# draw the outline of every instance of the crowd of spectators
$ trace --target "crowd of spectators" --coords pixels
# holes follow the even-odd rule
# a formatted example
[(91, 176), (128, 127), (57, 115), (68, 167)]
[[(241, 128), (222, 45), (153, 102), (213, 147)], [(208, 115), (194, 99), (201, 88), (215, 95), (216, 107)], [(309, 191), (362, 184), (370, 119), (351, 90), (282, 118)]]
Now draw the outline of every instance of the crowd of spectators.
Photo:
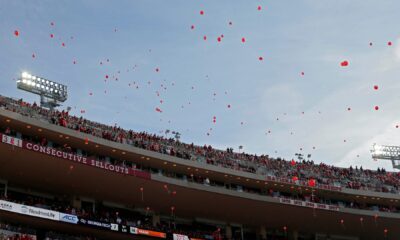
[[(319, 196), (310, 197), (311, 194), (291, 192), (282, 192), (276, 191), (271, 188), (267, 189), (252, 188), (235, 184), (229, 184), (220, 182), (198, 175), (191, 174), (191, 175), (178, 174), (174, 172), (147, 167), (140, 165), (135, 165), (130, 162), (126, 162), (116, 159), (107, 158), (103, 156), (99, 156), (85, 152), (85, 157), (90, 156), (96, 160), (105, 161), (114, 164), (118, 164), (124, 167), (129, 167), (134, 169), (157, 174), (161, 174), (164, 176), (210, 186), (221, 187), (231, 190), (275, 197), (281, 197), (311, 202), (338, 205), (343, 207), (377, 211), (392, 212), (396, 213), (400, 212), (400, 209), (392, 206), (384, 206), (361, 204), (354, 202), (331, 199), (324, 199)], [(130, 221), (129, 218), (121, 218), (122, 215), (110, 216), (109, 212), (115, 212), (110, 209), (102, 214), (101, 211), (94, 215), (84, 209), (78, 210), (64, 206), (63, 209), (56, 208), (62, 206), (59, 202), (56, 206), (51, 206), (51, 209), (72, 214), (105, 222), (110, 222), (109, 218), (116, 219), (116, 223), (122, 223), (122, 219), (128, 219), (128, 221), (123, 223), (129, 226), (144, 227), (148, 229), (168, 231), (166, 225), (161, 225), (154, 228), (148, 218), (143, 221)], [(46, 147), (47, 140), (43, 138), (40, 140), (27, 136), (23, 136), (23, 140), (35, 143), (39, 143)], [(27, 204), (47, 209), (49, 205), (44, 203), (42, 206), (39, 200), (29, 202), (30, 198), (27, 199), (21, 198), (21, 201), (28, 201)], [(8, 127), (4, 128), (0, 128), (0, 133), (4, 133), (10, 136), (15, 136), (17, 133)], [(54, 144), (53, 148), (74, 153), (74, 150), (67, 146), (60, 146)], [(360, 171), (359, 169), (350, 167), (349, 171)], [(384, 169), (379, 169), (378, 172), (385, 173)]]
[(17, 226), (1, 222), (0, 223), (0, 240), (36, 240), (36, 237), (35, 232), (33, 229), (21, 227), (22, 226)]
[(132, 130), (125, 130), (118, 126), (110, 126), (92, 121), (86, 119), (82, 117), (71, 116), (68, 111), (49, 110), (41, 107), (35, 103), (31, 104), (20, 100), (0, 96), (0, 108), (19, 113), (19, 114), (64, 127), (119, 143), (127, 144), (144, 149), (185, 159), (246, 172), (267, 176), (290, 179), (296, 178), (296, 181), (301, 181), (306, 182), (310, 179), (314, 179), (317, 186), (320, 184), (345, 188), (368, 190), (382, 192), (399, 193), (400, 183), (400, 173), (393, 172), (365, 170), (361, 168), (341, 168), (327, 165), (323, 163), (316, 164), (312, 161), (302, 161), (296, 162), (278, 158), (276, 159), (272, 158), (267, 155), (258, 156), (254, 154), (238, 153), (229, 148), (225, 151), (216, 149), (210, 146), (197, 146), (193, 144), (180, 143), (179, 139), (169, 138), (145, 132), (136, 132)]

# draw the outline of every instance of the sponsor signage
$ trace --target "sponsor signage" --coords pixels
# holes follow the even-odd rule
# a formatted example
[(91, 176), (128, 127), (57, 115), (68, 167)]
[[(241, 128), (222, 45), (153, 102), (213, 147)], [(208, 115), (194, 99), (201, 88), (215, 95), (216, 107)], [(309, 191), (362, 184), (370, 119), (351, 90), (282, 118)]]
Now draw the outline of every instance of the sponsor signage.
[(58, 220), (65, 222), (75, 224), (77, 224), (79, 220), (77, 216), (69, 214), (61, 213), (60, 214), (60, 219)]
[(185, 235), (177, 234), (174, 233), (173, 236), (173, 240), (190, 240), (188, 236)]
[(93, 226), (101, 228), (110, 230), (111, 228), (111, 224), (107, 223), (100, 222), (92, 220), (89, 220), (81, 218), (80, 217), (79, 222), (80, 224)]
[(15, 203), (2, 200), (0, 200), (0, 210), (2, 210), (16, 213), (20, 213), (20, 204), (17, 204)]
[(119, 231), (119, 225), (117, 224), (111, 223), (111, 230), (115, 231)]
[[(139, 235), (142, 235), (159, 238), (166, 238), (166, 233), (148, 230), (133, 227), (129, 227), (125, 225), (121, 225), (112, 223), (107, 223), (86, 219), (78, 217), (75, 215), (63, 213), (46, 209), (39, 208), (15, 203), (2, 200), (0, 200), (0, 210), (36, 217), (43, 218), (51, 220), (64, 222), (74, 224), (78, 224), (96, 227), (108, 230)], [(186, 240), (186, 238), (177, 238), (179, 239)]]
[(106, 162), (84, 157), (84, 156), (66, 152), (46, 146), (42, 146), (38, 144), (34, 144), (30, 142), (22, 141), (20, 140), (18, 144), (25, 149), (36, 152), (59, 158), (90, 166), (103, 169), (108, 171), (122, 174), (131, 175), (138, 177), (149, 179), (152, 177), (149, 173), (129, 168), (121, 166), (110, 164)]
[[(310, 187), (308, 183), (309, 182), (299, 181), (293, 181), (292, 179), (276, 177), (272, 176), (267, 176), (265, 180), (270, 181), (282, 183), (294, 184), (306, 187)], [(343, 189), (340, 187), (330, 185), (320, 184), (316, 184), (316, 185), (314, 188), (326, 190), (335, 191), (340, 191)]]
[(130, 227), (130, 233), (132, 234), (143, 235), (153, 237), (162, 238), (166, 238), (166, 233), (153, 231), (149, 230), (142, 229), (133, 227)]
[(121, 232), (124, 233), (128, 233), (128, 227), (125, 225), (120, 225), (121, 227)]
[(327, 210), (334, 211), (338, 211), (340, 210), (339, 206), (324, 204), (309, 202), (302, 201), (298, 200), (289, 199), (279, 198), (280, 199), (280, 203), (292, 205), (296, 206), (312, 208), (317, 209)]
[(22, 147), (22, 142), (24, 142), (20, 139), (13, 137), (2, 134), (0, 135), (2, 140), (1, 139), (2, 143), (4, 143), (9, 144), (15, 146), (23, 148)]
[(137, 232), (137, 228), (133, 227), (130, 227), (130, 231), (128, 231), (132, 234), (139, 234)]
[(0, 210), (4, 210), (7, 211), (35, 217), (43, 218), (52, 220), (57, 221), (59, 221), (60, 215), (60, 213), (55, 211), (40, 208), (29, 206), (24, 205), (6, 201), (0, 200)]
[(22, 205), (21, 206), (21, 213), (27, 215), (36, 217), (49, 219), (52, 220), (59, 221), (60, 215), (60, 213), (55, 211), (39, 208), (30, 206)]

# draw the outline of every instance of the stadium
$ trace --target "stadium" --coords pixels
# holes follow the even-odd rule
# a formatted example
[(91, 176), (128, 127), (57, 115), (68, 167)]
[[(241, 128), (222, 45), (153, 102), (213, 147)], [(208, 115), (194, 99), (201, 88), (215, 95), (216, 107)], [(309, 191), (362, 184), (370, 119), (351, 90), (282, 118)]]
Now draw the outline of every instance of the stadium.
[[(363, 148), (366, 153), (371, 151), (373, 160), (388, 160), (393, 169), (389, 170), (379, 167), (375, 170), (349, 164), (345, 167), (329, 162), (311, 160), (311, 154), (295, 153), (296, 157), (286, 159), (277, 155), (244, 153), (242, 144), (237, 150), (187, 142), (182, 140), (179, 131), (164, 130), (164, 125), (153, 120), (171, 111), (164, 102), (167, 89), (174, 87), (175, 83), (152, 76), (161, 82), (161, 86), (147, 91), (157, 95), (157, 107), (148, 115), (144, 109), (148, 107), (145, 98), (136, 101), (131, 114), (123, 105), (122, 98), (126, 91), (139, 91), (139, 86), (151, 88), (153, 82), (124, 82), (122, 86), (115, 87), (123, 78), (120, 70), (105, 74), (101, 71), (106, 90), (96, 88), (97, 84), (87, 84), (71, 78), (63, 69), (71, 69), (64, 64), (45, 60), (39, 64), (24, 62), (24, 69), (49, 69), (48, 65), (60, 66), (60, 81), (51, 81), (24, 70), (19, 72), (18, 68), (7, 70), (13, 73), (12, 81), (0, 85), (0, 125), (0, 240), (89, 240), (102, 239), (233, 240), (382, 240), (400, 239), (400, 154), (399, 147), (373, 144), (372, 150)], [(144, 126), (157, 125), (162, 131), (142, 131), (120, 126), (118, 122), (126, 120), (126, 115), (119, 115), (107, 104), (112, 104)], [(231, 129), (226, 119), (220, 115), (243, 103), (224, 103), (224, 110), (219, 111), (218, 122), (226, 121), (221, 127), (213, 116), (212, 128), (206, 125), (206, 137), (210, 137), (218, 127)], [(193, 112), (204, 112), (217, 106), (215, 91), (211, 102), (184, 116), (192, 121), (193, 137), (202, 126), (196, 121), (201, 117)], [(316, 130), (319, 142), (323, 143), (327, 135), (339, 135)], [(229, 34), (217, 36), (214, 44), (222, 44), (230, 38)], [(79, 71), (96, 72), (88, 60)], [(12, 38), (23, 38), (24, 31), (14, 30)], [(248, 38), (236, 36), (238, 44), (248, 44)], [(75, 38), (70, 37), (66, 45), (61, 37), (62, 47), (74, 44)], [(339, 61), (340, 70), (349, 67), (349, 61)], [(175, 100), (183, 94), (181, 89), (169, 98)], [(286, 112), (273, 120), (286, 122)], [(266, 7), (257, 4), (253, 11), (263, 12)], [(329, 122), (340, 122), (343, 116), (331, 109), (338, 118)], [(93, 110), (100, 112), (92, 118), (84, 114)], [(108, 58), (100, 61), (101, 68), (110, 63)], [(285, 134), (284, 142), (297, 148)], [(183, 109), (195, 104), (190, 100), (188, 104), (176, 107)], [(199, 10), (200, 17), (207, 17), (208, 11)], [(141, 62), (144, 66), (150, 58), (141, 56)], [(115, 90), (117, 94), (108, 99), (106, 94)], [(80, 91), (91, 92), (85, 97), (79, 97)], [(51, 7), (43, 3), (37, 12)], [(49, 49), (41, 51), (50, 55), (57, 51)], [(205, 35), (199, 34), (201, 41), (210, 41)], [(246, 90), (240, 85), (237, 98)], [(228, 138), (222, 138), (217, 141), (223, 146)], [(192, 85), (189, 96), (197, 95)], [(285, 104), (279, 98), (272, 105)], [(190, 31), (197, 30), (198, 25), (190, 25)], [(158, 66), (151, 74), (161, 74)], [(257, 112), (253, 117), (262, 119), (261, 113)], [(350, 118), (349, 122), (366, 123)], [(14, 9), (16, 5), (9, 5), (4, 9)], [(125, 70), (136, 71), (136, 65)], [(95, 94), (102, 95), (95, 100), (91, 100)], [(39, 53), (31, 55), (35, 62)], [(264, 57), (258, 56), (258, 62), (264, 61)], [(10, 61), (8, 65), (15, 65), (17, 61)], [(272, 132), (282, 131), (277, 126)], [(221, 72), (235, 68), (225, 67)], [(113, 34), (123, 30), (115, 28)], [(180, 63), (186, 67), (187, 59)], [(118, 41), (113, 40), (112, 45), (118, 45)], [(352, 132), (349, 127), (342, 132)], [(81, 62), (74, 60), (72, 66)], [(231, 64), (224, 60), (223, 66)], [(374, 112), (381, 109), (375, 105)], [(228, 27), (234, 25), (229, 20)], [(345, 112), (353, 110), (349, 106)], [(268, 122), (270, 128), (276, 126)], [(94, 8), (97, 4), (88, 4)], [(80, 105), (72, 109), (73, 104)]]

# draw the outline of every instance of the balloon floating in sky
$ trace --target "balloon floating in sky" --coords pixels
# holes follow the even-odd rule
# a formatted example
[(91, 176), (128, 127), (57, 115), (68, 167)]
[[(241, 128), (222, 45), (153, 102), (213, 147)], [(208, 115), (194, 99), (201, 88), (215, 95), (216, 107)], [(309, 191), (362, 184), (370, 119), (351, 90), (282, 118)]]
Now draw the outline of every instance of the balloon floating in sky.
[(343, 67), (345, 67), (349, 65), (349, 63), (346, 59), (345, 61), (343, 61), (339, 64)]

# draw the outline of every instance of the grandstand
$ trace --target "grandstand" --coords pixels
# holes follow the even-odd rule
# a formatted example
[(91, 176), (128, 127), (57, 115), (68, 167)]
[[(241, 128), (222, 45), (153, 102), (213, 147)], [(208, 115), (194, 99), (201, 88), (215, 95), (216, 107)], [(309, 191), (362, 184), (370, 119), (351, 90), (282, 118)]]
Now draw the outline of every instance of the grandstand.
[(215, 149), (210, 146), (198, 146), (151, 134), (110, 126), (79, 117), (71, 116), (68, 111), (49, 110), (22, 100), (1, 96), (0, 101), (0, 167), (0, 239), (211, 239), (307, 239), (328, 240), (397, 239), (400, 234), (400, 177), (399, 173), (383, 170), (375, 171), (356, 168), (341, 168), (305, 161), (298, 161), (272, 158), (267, 155), (260, 156)]

